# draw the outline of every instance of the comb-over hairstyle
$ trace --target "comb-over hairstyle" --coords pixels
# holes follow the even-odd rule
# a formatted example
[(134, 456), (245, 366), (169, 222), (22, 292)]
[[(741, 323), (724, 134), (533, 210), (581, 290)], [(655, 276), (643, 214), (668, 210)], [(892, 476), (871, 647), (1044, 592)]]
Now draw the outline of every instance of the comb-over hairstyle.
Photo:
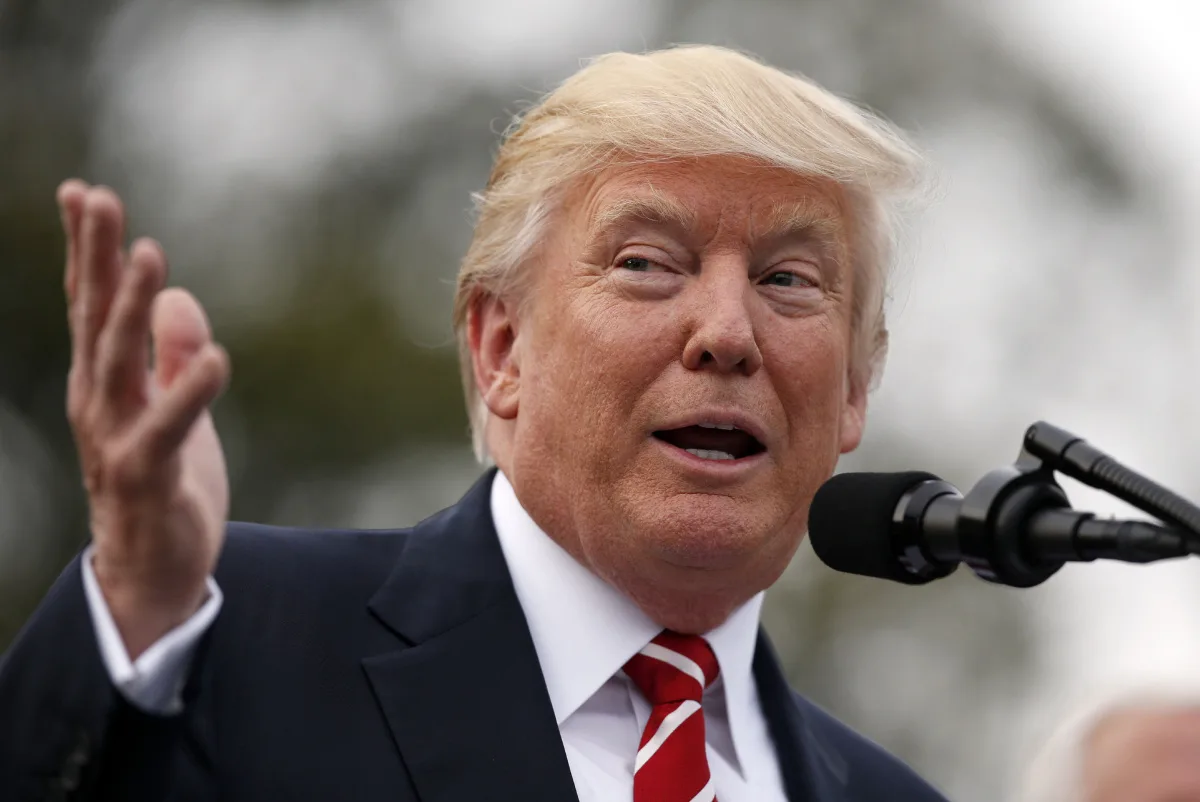
[(485, 427), (488, 411), (475, 383), (466, 330), (469, 312), (482, 296), (505, 297), (519, 301), (547, 227), (568, 189), (599, 170), (669, 160), (725, 156), (751, 159), (795, 172), (798, 176), (836, 181), (846, 195), (854, 285), (852, 311), (851, 381), (865, 393), (881, 371), (887, 340), (883, 305), (894, 252), (896, 202), (923, 186), (921, 157), (889, 123), (800, 77), (777, 70), (738, 52), (714, 46), (683, 46), (643, 54), (613, 53), (596, 58), (510, 124), (497, 155), (485, 190), (475, 196), (478, 214), (473, 239), (458, 274), (454, 315), (466, 399), (476, 456), (486, 459)]

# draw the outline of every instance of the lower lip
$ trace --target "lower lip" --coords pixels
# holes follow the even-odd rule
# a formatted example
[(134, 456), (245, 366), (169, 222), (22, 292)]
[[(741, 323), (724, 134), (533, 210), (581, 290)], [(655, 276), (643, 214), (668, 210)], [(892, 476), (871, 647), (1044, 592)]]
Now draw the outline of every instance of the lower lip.
[(676, 461), (692, 472), (709, 477), (734, 479), (740, 478), (763, 463), (766, 457), (765, 451), (742, 458), (722, 460), (705, 459), (655, 437), (651, 437), (652, 441), (670, 458)]

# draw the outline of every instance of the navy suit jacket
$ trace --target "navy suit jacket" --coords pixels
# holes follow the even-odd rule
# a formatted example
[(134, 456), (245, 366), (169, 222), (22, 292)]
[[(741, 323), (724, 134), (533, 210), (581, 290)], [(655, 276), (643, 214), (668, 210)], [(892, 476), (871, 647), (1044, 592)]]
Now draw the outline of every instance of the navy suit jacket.
[[(125, 702), (110, 682), (98, 650), (76, 560), (68, 567), (0, 663), (0, 800), (185, 800), (357, 802), (563, 802), (577, 798), (540, 665), (491, 520), (489, 471), (458, 504), (405, 531), (307, 531), (232, 523), (216, 575), (225, 595), (224, 608), (199, 646), (184, 691), (184, 711), (172, 716), (147, 715)], [(902, 763), (789, 690), (766, 635), (760, 635), (753, 670), (791, 802), (943, 802), (941, 797)]]

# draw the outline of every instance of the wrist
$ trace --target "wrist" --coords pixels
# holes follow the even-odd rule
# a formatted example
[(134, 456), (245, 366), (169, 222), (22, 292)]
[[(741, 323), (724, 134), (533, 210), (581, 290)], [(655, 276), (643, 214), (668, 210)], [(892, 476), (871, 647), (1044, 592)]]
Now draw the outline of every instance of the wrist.
[(92, 560), (92, 569), (114, 623), (123, 641), (130, 660), (134, 661), (152, 645), (172, 630), (184, 623), (202, 607), (209, 595), (206, 577), (166, 580), (160, 574), (151, 581), (113, 565), (96, 552)]

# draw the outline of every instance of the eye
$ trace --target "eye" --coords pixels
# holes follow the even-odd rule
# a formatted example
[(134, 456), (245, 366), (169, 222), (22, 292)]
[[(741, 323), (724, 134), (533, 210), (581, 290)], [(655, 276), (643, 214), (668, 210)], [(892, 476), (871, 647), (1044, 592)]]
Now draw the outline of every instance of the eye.
[(632, 271), (639, 272), (647, 272), (653, 268), (653, 262), (646, 258), (638, 256), (631, 256), (623, 259), (618, 263), (621, 268)]
[(783, 287), (816, 286), (814, 281), (800, 274), (789, 271), (777, 271), (767, 275), (762, 281), (763, 284)]

